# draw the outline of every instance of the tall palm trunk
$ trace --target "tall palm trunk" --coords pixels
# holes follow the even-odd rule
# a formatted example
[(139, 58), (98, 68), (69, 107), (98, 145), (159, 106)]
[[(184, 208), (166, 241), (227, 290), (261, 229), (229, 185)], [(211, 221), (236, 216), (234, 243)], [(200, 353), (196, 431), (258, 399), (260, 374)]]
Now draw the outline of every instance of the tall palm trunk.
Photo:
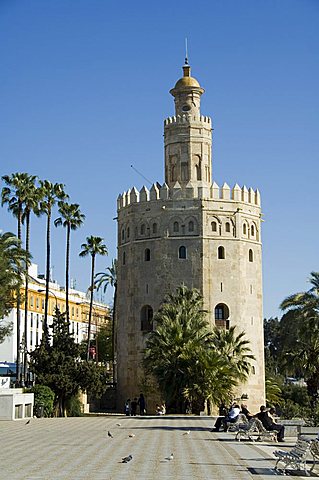
[(91, 330), (91, 322), (93, 306), (93, 302), (94, 284), (94, 278), (95, 260), (95, 256), (93, 253), (92, 255), (91, 270), (91, 274), (90, 301), (89, 315), (88, 330), (88, 335), (87, 354), (87, 360), (89, 360), (90, 338)]
[(50, 243), (51, 221), (51, 211), (49, 208), (47, 216), (47, 224), (46, 247), (46, 278), (45, 301), (45, 311), (44, 315), (43, 334), (45, 342), (49, 341), (48, 340), (48, 313), (49, 293), (50, 271)]
[(71, 228), (69, 224), (67, 227), (66, 252), (66, 318), (68, 326), (70, 327), (69, 314), (69, 272), (70, 252), (70, 230)]
[(26, 215), (26, 243), (25, 247), (27, 255), (26, 259), (25, 272), (25, 303), (24, 316), (25, 314), (24, 321), (24, 354), (23, 377), (23, 381), (25, 382), (27, 377), (28, 357), (27, 349), (28, 341), (28, 265), (27, 261), (29, 257), (30, 245), (29, 247), (30, 241), (30, 212), (31, 211), (27, 210)]
[[(16, 333), (17, 331), (16, 346), (17, 351), (16, 360), (16, 381), (19, 386), (21, 380), (20, 361), (21, 363), (20, 356), (20, 351), (21, 347), (20, 343), (21, 337), (21, 331), (20, 327), (21, 323), (21, 296), (20, 285), (19, 285), (16, 293), (17, 297), (16, 306)], [(22, 221), (21, 219), (22, 215), (22, 204), (23, 203), (19, 202), (18, 211), (18, 216), (17, 235), (20, 242), (22, 241), (22, 227), (21, 229)]]

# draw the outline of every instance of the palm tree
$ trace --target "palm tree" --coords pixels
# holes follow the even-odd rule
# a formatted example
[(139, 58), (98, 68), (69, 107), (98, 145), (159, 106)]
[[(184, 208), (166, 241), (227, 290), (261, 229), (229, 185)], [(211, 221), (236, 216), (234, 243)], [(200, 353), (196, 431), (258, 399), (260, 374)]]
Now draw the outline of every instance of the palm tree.
[(213, 340), (213, 344), (218, 353), (225, 358), (235, 372), (239, 381), (244, 382), (246, 381), (251, 370), (251, 361), (255, 359), (251, 352), (249, 345), (250, 344), (249, 340), (245, 339), (245, 332), (242, 332), (236, 335), (236, 327), (232, 326), (227, 330), (220, 329), (215, 327), (213, 331), (214, 336)]
[[(39, 216), (39, 202), (41, 199), (41, 191), (35, 184), (37, 176), (30, 175), (25, 185), (24, 191), (22, 223), (25, 223), (25, 250), (28, 257), (30, 250), (30, 226), (31, 214), (32, 212)], [(28, 360), (27, 343), (28, 345), (28, 282), (29, 280), (27, 258), (26, 260), (25, 267), (25, 284), (24, 315), (24, 351), (23, 374), (23, 378), (25, 382), (27, 376)]]
[(95, 266), (95, 261), (96, 255), (102, 255), (104, 256), (108, 254), (107, 246), (103, 242), (103, 238), (96, 236), (91, 236), (86, 238), (86, 242), (81, 245), (82, 250), (79, 255), (80, 257), (84, 257), (90, 254), (91, 258), (91, 272), (90, 295), (89, 320), (88, 325), (88, 333), (87, 356), (87, 360), (89, 360), (90, 337), (91, 331), (91, 322), (93, 306), (93, 300), (94, 290), (95, 282), (94, 284)]
[(40, 214), (44, 213), (47, 217), (46, 236), (46, 278), (45, 301), (45, 308), (43, 328), (43, 335), (46, 340), (48, 336), (48, 309), (49, 293), (50, 271), (50, 258), (51, 244), (50, 240), (51, 232), (51, 223), (52, 209), (57, 201), (62, 201), (67, 200), (68, 196), (65, 192), (65, 185), (60, 183), (56, 183), (54, 184), (47, 180), (40, 180), (40, 186), (42, 194), (42, 200), (40, 201), (39, 210)]
[(312, 408), (315, 409), (318, 401), (319, 381), (319, 272), (311, 272), (310, 278), (311, 288), (305, 292), (301, 292), (291, 295), (284, 299), (280, 306), (282, 310), (287, 312), (280, 321), (283, 322), (287, 316), (292, 327), (294, 341), (293, 344), (287, 342), (285, 359), (287, 366), (295, 370), (299, 368), (299, 370), (305, 377), (309, 397)]
[(103, 289), (104, 294), (109, 285), (114, 288), (113, 304), (112, 313), (112, 356), (113, 378), (113, 383), (116, 383), (116, 362), (115, 353), (116, 349), (115, 328), (116, 310), (117, 300), (117, 260), (113, 258), (112, 262), (111, 267), (107, 267), (106, 272), (100, 272), (95, 275), (95, 286), (98, 290)]
[[(8, 205), (8, 209), (17, 219), (17, 237), (20, 242), (22, 241), (22, 221), (23, 207), (25, 196), (25, 190), (31, 178), (29, 174), (25, 173), (13, 173), (15, 174), (2, 176), (2, 179), (6, 185), (2, 190), (2, 205), (6, 204)], [(21, 373), (20, 372), (20, 352), (21, 328), (20, 330), (21, 322), (21, 296), (20, 287), (16, 291), (17, 300), (16, 304), (17, 314), (16, 324), (17, 330), (17, 340), (16, 347), (17, 351), (16, 364), (16, 373), (17, 381), (20, 382)]]
[(61, 201), (58, 202), (60, 216), (54, 222), (54, 226), (63, 226), (66, 230), (66, 261), (65, 265), (66, 271), (66, 320), (69, 325), (69, 274), (70, 252), (70, 238), (71, 230), (75, 230), (79, 228), (83, 223), (85, 219), (85, 215), (81, 213), (79, 204), (71, 204)]
[[(199, 371), (202, 364), (199, 358), (207, 357), (212, 335), (208, 328), (208, 323), (205, 318), (207, 312), (203, 310), (203, 298), (197, 289), (192, 290), (183, 285), (177, 289), (175, 295), (168, 295), (154, 319), (157, 325), (156, 330), (151, 332), (146, 342), (146, 348), (143, 362), (146, 372), (154, 375), (169, 408), (181, 412), (186, 399), (196, 394), (197, 400), (202, 394), (203, 379), (198, 379), (198, 389), (197, 394), (192, 387), (194, 379), (193, 372), (194, 368)], [(207, 369), (201, 368), (203, 374), (207, 373)]]
[[(0, 320), (6, 316), (16, 304), (15, 292), (20, 289), (23, 279), (22, 271), (27, 255), (24, 249), (21, 248), (21, 242), (12, 232), (8, 232), (4, 233), (0, 233)], [(0, 343), (7, 334), (11, 332), (11, 326), (0, 326)], [(27, 262), (30, 263), (30, 257)]]

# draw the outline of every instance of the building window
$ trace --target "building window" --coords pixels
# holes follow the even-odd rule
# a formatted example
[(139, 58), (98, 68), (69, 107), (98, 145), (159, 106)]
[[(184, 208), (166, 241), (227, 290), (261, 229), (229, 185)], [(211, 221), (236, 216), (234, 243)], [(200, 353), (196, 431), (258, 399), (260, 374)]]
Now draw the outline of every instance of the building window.
[(31, 313), (30, 316), (30, 327), (32, 330), (33, 326), (33, 313)]
[(243, 234), (246, 235), (247, 233), (247, 227), (245, 223), (243, 225)]
[(39, 309), (39, 299), (40, 298), (36, 297), (36, 308)]
[(176, 220), (176, 222), (174, 222), (173, 226), (173, 230), (175, 233), (179, 232), (179, 224)]
[(76, 308), (76, 316), (78, 319), (79, 315), (79, 310), (80, 309)]
[(218, 249), (218, 259), (225, 259), (225, 250), (223, 246), (219, 246)]
[(131, 228), (127, 227), (127, 237), (129, 240), (130, 236), (130, 229)]
[(142, 307), (140, 316), (141, 324), (141, 331), (146, 332), (148, 332), (153, 330), (153, 310), (151, 306), (147, 305), (146, 305)]
[(42, 309), (46, 308), (45, 307), (45, 301), (46, 300), (42, 299)]
[(252, 366), (252, 374), (255, 374), (256, 372), (255, 366)]
[(144, 235), (145, 233), (145, 224), (142, 224), (140, 230), (141, 235)]
[(192, 232), (194, 231), (194, 222), (192, 221), (190, 221), (188, 227), (189, 231)]
[(216, 305), (214, 313), (215, 313), (215, 322), (216, 326), (222, 328), (229, 329), (230, 325), (229, 316), (229, 309), (226, 304), (219, 303), (221, 304)]
[(226, 222), (225, 227), (226, 232), (230, 232), (230, 223), (228, 222)]
[(249, 251), (249, 262), (253, 262), (253, 251), (251, 248)]
[(211, 223), (211, 227), (213, 232), (217, 232), (217, 223), (218, 222), (214, 221), (212, 222)]
[(187, 250), (185, 246), (180, 246), (179, 249), (179, 259), (186, 259), (187, 257)]
[(75, 309), (73, 305), (71, 311), (72, 312), (71, 314), (73, 317), (75, 313)]
[(251, 236), (255, 236), (255, 229), (254, 225), (251, 225)]
[(34, 298), (32, 295), (30, 298), (30, 307), (33, 307), (34, 305)]
[(123, 228), (121, 234), (122, 241), (124, 241), (125, 237), (125, 232)]
[(153, 234), (157, 234), (157, 229), (158, 231), (157, 227), (157, 223), (153, 223), (152, 230)]
[(127, 253), (123, 252), (122, 259), (122, 264), (125, 265), (126, 261), (126, 254)]
[(148, 247), (146, 250), (145, 248), (144, 255), (144, 260), (146, 261), (150, 261), (151, 253), (150, 254), (150, 250)]

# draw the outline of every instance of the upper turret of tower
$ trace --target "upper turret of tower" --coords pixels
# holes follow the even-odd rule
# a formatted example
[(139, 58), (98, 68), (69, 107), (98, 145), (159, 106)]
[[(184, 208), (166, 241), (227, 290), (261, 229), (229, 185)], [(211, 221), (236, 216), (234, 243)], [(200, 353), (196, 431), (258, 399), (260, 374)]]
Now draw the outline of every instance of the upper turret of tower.
[(204, 91), (197, 80), (191, 76), (191, 68), (188, 62), (185, 58), (185, 63), (183, 67), (183, 77), (179, 79), (176, 83), (174, 88), (169, 91), (174, 96), (175, 100), (175, 114), (180, 115), (190, 113), (188, 114), (200, 115), (200, 98)]

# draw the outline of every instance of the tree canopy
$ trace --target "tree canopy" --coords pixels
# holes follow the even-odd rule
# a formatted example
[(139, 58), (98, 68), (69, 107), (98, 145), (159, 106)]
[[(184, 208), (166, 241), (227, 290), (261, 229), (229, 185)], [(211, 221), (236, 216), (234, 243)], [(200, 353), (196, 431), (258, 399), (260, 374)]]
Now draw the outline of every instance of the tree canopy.
[[(231, 399), (234, 387), (248, 376), (250, 362), (253, 358), (243, 332), (236, 336), (234, 328), (230, 333), (216, 329), (211, 330), (206, 319), (207, 312), (203, 308), (203, 299), (199, 291), (182, 285), (176, 291), (176, 295), (169, 294), (154, 318), (156, 329), (150, 333), (146, 343), (144, 366), (147, 372), (153, 374), (170, 410), (180, 412), (185, 408), (185, 403), (196, 404), (209, 400), (216, 405)], [(232, 344), (227, 343), (231, 338)]]

